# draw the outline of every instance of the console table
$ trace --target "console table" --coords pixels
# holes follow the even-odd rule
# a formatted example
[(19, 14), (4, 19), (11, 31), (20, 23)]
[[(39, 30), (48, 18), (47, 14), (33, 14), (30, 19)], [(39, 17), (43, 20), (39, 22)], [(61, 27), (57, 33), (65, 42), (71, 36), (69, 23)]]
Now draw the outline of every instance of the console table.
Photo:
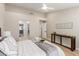
[[(55, 32), (51, 34), (51, 42), (54, 43), (61, 45), (72, 50), (73, 51), (74, 51), (76, 46), (75, 47), (76, 43), (76, 39), (75, 36), (64, 35), (62, 34), (58, 34)], [(62, 40), (63, 36), (65, 38), (70, 38), (71, 40), (71, 47), (68, 47), (62, 44), (62, 42), (63, 38)], [(56, 40), (56, 36), (60, 37), (60, 43), (57, 43)]]

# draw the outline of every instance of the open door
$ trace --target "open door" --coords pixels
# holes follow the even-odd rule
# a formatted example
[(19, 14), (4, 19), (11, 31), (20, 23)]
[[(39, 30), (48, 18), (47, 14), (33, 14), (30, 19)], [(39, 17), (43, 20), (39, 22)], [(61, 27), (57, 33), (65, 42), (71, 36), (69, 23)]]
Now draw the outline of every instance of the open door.
[(43, 38), (47, 38), (47, 22), (45, 20), (41, 20), (40, 22), (41, 28), (41, 37)]

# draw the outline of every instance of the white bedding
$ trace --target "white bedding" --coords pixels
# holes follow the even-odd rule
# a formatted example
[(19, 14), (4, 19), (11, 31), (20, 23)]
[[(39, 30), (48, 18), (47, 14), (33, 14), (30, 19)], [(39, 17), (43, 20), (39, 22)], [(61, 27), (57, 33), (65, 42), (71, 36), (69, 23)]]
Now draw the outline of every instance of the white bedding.
[(30, 40), (25, 40), (23, 41), (19, 41), (17, 45), (18, 45), (18, 49), (17, 47), (18, 51), (18, 56), (45, 56), (47, 54), (34, 43)]
[[(5, 53), (5, 54), (9, 56), (17, 56), (18, 55), (18, 56), (46, 56), (47, 54), (42, 48), (39, 48), (39, 46), (36, 45), (34, 42), (35, 42), (35, 39), (34, 42), (32, 40), (23, 40), (23, 41), (16, 42), (12, 35), (12, 37), (10, 32), (6, 32), (4, 33), (5, 34), (4, 37), (7, 36), (6, 38), (4, 38), (4, 40), (2, 42), (0, 42), (0, 50)], [(48, 44), (45, 44), (44, 45), (42, 44), (42, 46), (45, 50), (49, 52), (49, 55), (50, 53), (57, 56), (58, 55), (58, 56), (63, 56), (64, 54), (63, 51), (57, 46), (52, 43), (51, 43), (47, 41), (44, 41), (45, 43), (48, 43)], [(53, 51), (53, 48), (50, 47), (49, 45), (56, 47), (56, 50), (54, 49), (54, 51)], [(36, 41), (40, 41), (41, 40), (41, 38), (35, 38), (39, 40), (36, 40)], [(56, 53), (56, 51), (59, 51)], [(47, 48), (49, 48), (47, 49)], [(49, 50), (51, 50), (49, 51)], [(55, 52), (53, 53), (53, 52)], [(49, 44), (49, 45), (48, 45)], [(47, 45), (48, 45), (48, 46)], [(45, 47), (45, 48), (44, 47)], [(52, 52), (52, 53), (51, 52)], [(57, 54), (58, 53), (58, 54)], [(50, 56), (50, 55), (49, 56)]]
[[(56, 51), (51, 51), (52, 53), (51, 52), (50, 56), (65, 56), (65, 55), (62, 49), (56, 45), (52, 43), (48, 42), (50, 41), (46, 41), (44, 42), (50, 44), (50, 45), (55, 47), (56, 49)], [(56, 53), (57, 50), (58, 53)], [(52, 54), (53, 55), (51, 55), (51, 54)]]
[(0, 49), (5, 55), (10, 56), (16, 56), (17, 54), (17, 46), (16, 42), (14, 38), (10, 36), (11, 37), (7, 37), (1, 42), (0, 43)]
[[(45, 51), (37, 46), (37, 45), (30, 40), (26, 40), (18, 42), (18, 49), (17, 47), (18, 51), (18, 56), (46, 56), (47, 55)], [(53, 49), (51, 49), (51, 53), (49, 53), (50, 55), (48, 56), (65, 56), (64, 52), (61, 50), (63, 49), (61, 49), (57, 46), (55, 44), (48, 42), (50, 41), (45, 41), (45, 43), (47, 43), (56, 48), (57, 49), (53, 51)]]
[[(7, 38), (0, 43), (0, 50), (2, 50), (6, 55), (11, 56), (18, 56), (16, 55), (21, 56), (46, 56), (47, 55), (45, 51), (37, 46), (32, 40), (25, 40), (17, 42), (13, 40), (15, 39), (11, 37), (9, 37)], [(56, 51), (58, 51), (58, 54), (54, 51), (51, 49), (51, 51), (55, 53), (51, 53), (53, 54), (53, 56), (57, 55), (55, 56), (64, 56), (64, 54), (62, 50), (57, 46), (54, 44), (47, 41), (44, 41), (44, 42), (49, 44), (55, 47), (56, 47)], [(15, 43), (15, 44), (14, 45), (14, 43)]]

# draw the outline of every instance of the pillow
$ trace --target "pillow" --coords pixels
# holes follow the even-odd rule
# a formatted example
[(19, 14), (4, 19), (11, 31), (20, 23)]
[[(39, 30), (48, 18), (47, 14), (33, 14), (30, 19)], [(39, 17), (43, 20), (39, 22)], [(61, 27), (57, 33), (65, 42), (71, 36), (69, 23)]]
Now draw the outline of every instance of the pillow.
[(36, 37), (31, 41), (36, 42), (40, 42), (40, 40), (43, 40), (39, 37)]
[(9, 31), (4, 31), (2, 36), (11, 36), (11, 32)]
[[(4, 36), (3, 40), (5, 37), (7, 42), (7, 39), (9, 41), (14, 45), (16, 45), (16, 41), (15, 40), (11, 34), (11, 32), (9, 31), (5, 31), (3, 34), (3, 38)], [(7, 37), (8, 38), (6, 38), (6, 37)]]

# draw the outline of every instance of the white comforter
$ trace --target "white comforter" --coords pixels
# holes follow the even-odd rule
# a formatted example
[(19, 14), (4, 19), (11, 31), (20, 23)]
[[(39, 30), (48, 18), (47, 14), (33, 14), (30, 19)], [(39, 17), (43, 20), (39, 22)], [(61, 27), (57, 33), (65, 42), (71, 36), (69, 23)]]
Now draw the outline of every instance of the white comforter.
[(50, 47), (48, 47), (52, 49), (48, 49), (51, 51), (48, 52), (50, 52), (49, 55), (50, 56), (65, 56), (65, 55), (62, 49), (56, 45), (52, 43), (51, 43), (48, 41), (43, 42), (46, 43), (54, 47), (55, 47), (56, 50), (54, 50)]
[(18, 49), (17, 47), (18, 51), (18, 56), (45, 56), (47, 54), (34, 43), (30, 40), (25, 40), (23, 41), (19, 41), (17, 45), (18, 45)]

